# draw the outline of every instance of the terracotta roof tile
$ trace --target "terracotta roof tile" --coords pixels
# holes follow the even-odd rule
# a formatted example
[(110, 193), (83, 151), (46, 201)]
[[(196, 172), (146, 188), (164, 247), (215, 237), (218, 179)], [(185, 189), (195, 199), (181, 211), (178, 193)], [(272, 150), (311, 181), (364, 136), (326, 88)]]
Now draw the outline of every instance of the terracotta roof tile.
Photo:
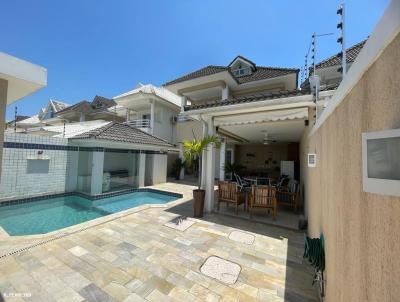
[[(186, 111), (203, 109), (210, 108), (246, 103), (261, 101), (275, 99), (307, 95), (312, 92), (308, 89), (296, 89), (291, 91), (287, 90), (284, 90), (276, 92), (262, 93), (242, 96), (221, 101), (217, 101), (213, 103), (202, 104), (185, 106), (184, 110)], [(338, 85), (330, 85), (320, 89), (321, 91), (332, 90), (336, 89)]]
[[(230, 66), (222, 66), (210, 65), (190, 73), (171, 81), (165, 83), (163, 86), (166, 86), (190, 80), (201, 77), (207, 76), (221, 72), (228, 71), (236, 81), (240, 84), (255, 81), (266, 79), (273, 78), (299, 72), (299, 69), (289, 68), (268, 67), (264, 66), (256, 66), (256, 70), (251, 74), (238, 77), (233, 75), (229, 67)], [(251, 61), (241, 56), (237, 56), (244, 59), (252, 63)]]
[(118, 142), (138, 144), (151, 145), (165, 147), (172, 147), (174, 146), (162, 139), (155, 136), (149, 134), (143, 131), (126, 124), (111, 122), (106, 125), (89, 131), (78, 135), (71, 138), (72, 139), (95, 139), (113, 141)]
[[(367, 40), (368, 39), (366, 39), (352, 46), (346, 50), (346, 62), (349, 63), (353, 63), (365, 44)], [(341, 65), (341, 57), (339, 57), (339, 53), (338, 53), (318, 63), (316, 66), (317, 69), (322, 68), (324, 68), (332, 66)]]
[(227, 67), (221, 66), (210, 65), (185, 75), (176, 79), (165, 83), (163, 86), (171, 85), (177, 83), (189, 80), (196, 78), (210, 75), (225, 71), (229, 70), (228, 69)]

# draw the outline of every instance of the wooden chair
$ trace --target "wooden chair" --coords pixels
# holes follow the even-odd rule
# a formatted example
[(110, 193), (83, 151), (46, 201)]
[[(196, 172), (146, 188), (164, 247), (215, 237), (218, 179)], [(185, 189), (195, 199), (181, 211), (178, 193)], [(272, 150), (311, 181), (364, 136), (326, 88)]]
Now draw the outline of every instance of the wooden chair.
[(277, 194), (277, 200), (279, 205), (282, 205), (287, 206), (292, 208), (294, 212), (297, 212), (299, 193), (299, 187), (300, 187), (298, 182), (294, 180), (290, 180), (289, 184), (285, 187), (282, 187), (278, 189)]
[(276, 188), (271, 186), (253, 186), (251, 191), (250, 202), (249, 209), (250, 207), (250, 218), (253, 218), (253, 209), (266, 209), (269, 214), (272, 210), (273, 220), (276, 220), (277, 208), (276, 192)]
[(220, 209), (220, 203), (223, 202), (230, 203), (234, 205), (235, 206), (235, 210), (236, 216), (238, 213), (238, 206), (242, 204), (243, 203), (244, 204), (244, 208), (246, 209), (245, 198), (245, 194), (247, 194), (243, 191), (239, 191), (236, 183), (234, 182), (219, 181), (218, 186), (218, 212)]

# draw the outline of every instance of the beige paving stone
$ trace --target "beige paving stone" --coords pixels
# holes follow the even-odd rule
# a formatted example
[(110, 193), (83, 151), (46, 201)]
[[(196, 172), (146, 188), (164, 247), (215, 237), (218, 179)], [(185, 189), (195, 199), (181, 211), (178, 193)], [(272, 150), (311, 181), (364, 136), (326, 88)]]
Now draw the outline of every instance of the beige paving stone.
[(157, 302), (164, 301), (166, 302), (171, 301), (170, 297), (167, 296), (161, 292), (159, 290), (155, 289), (147, 296), (146, 295), (146, 300), (152, 302)]
[(100, 257), (109, 262), (111, 262), (115, 261), (118, 257), (118, 256), (111, 252), (107, 250), (103, 251), (99, 254)]
[(210, 279), (208, 277), (204, 276), (199, 273), (193, 271), (189, 271), (186, 275), (185, 277), (190, 280), (203, 286), (204, 287), (208, 287), (210, 283)]
[(131, 294), (124, 299), (123, 302), (141, 302), (146, 301), (145, 299), (134, 293)]
[[(188, 219), (196, 222), (184, 231), (169, 228), (164, 225), (179, 215), (173, 207), (169, 208), (148, 208), (102, 224), (93, 226), (83, 231), (39, 245), (17, 255), (0, 258), (0, 291), (31, 292), (34, 297), (28, 301), (52, 301), (63, 300), (69, 293), (72, 301), (95, 300), (100, 301), (227, 301), (282, 301), (285, 294), (301, 301), (318, 301), (311, 285), (312, 277), (302, 260), (303, 234), (276, 227), (263, 225), (241, 219), (215, 214), (207, 214), (201, 219)], [(199, 269), (209, 256), (217, 256), (241, 265), (241, 271), (235, 284), (227, 285), (201, 274)], [(6, 243), (0, 239), (0, 253), (9, 249), (25, 247), (37, 243), (39, 239), (21, 238), (16, 239), (11, 237)], [(185, 197), (176, 204), (183, 203), (191, 198), (192, 187), (168, 183), (156, 186), (160, 189), (181, 192)], [(252, 244), (232, 240), (232, 234), (249, 234), (255, 238)], [(285, 285), (290, 282), (290, 288)]]
[(55, 292), (54, 296), (57, 301), (58, 302), (79, 302), (84, 301), (84, 298), (81, 296), (76, 292), (70, 288), (67, 287), (62, 289), (56, 293)]
[(151, 277), (146, 283), (155, 288), (159, 291), (166, 295), (174, 288), (174, 285), (167, 281), (167, 280), (160, 278), (156, 276)]
[(246, 244), (250, 245), (254, 243), (255, 237), (254, 235), (246, 232), (238, 231), (232, 231), (229, 235), (229, 239), (237, 242)]
[(78, 257), (80, 257), (87, 254), (88, 252), (87, 250), (79, 246), (75, 246), (75, 247), (68, 249), (71, 253)]
[(185, 289), (178, 287), (174, 287), (168, 295), (170, 297), (175, 301), (195, 301), (196, 299), (196, 297), (190, 293), (190, 292)]
[(245, 283), (239, 282), (235, 283), (237, 284), (232, 285), (232, 287), (241, 292), (254, 298), (257, 298), (258, 296), (258, 289), (249, 285)]
[(125, 287), (122, 285), (115, 282), (112, 282), (103, 287), (103, 290), (107, 293), (112, 297), (118, 301), (122, 301), (129, 296), (129, 290)]
[(194, 284), (192, 288), (190, 289), (190, 293), (192, 294), (198, 299), (202, 301), (213, 302), (218, 301), (220, 298), (221, 297), (208, 289), (198, 284)]

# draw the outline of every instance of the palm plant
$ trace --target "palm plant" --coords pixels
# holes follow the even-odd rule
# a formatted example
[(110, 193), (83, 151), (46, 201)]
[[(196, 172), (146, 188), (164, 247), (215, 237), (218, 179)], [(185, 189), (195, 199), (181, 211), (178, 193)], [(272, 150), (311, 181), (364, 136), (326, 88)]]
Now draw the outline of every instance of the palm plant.
[(233, 162), (235, 163), (226, 163), (224, 168), (226, 173), (232, 174), (236, 174), (241, 175), (243, 171), (245, 168), (246, 167), (238, 163)]
[(199, 173), (198, 180), (198, 190), (202, 189), (201, 188), (201, 176), (202, 170), (201, 172), (202, 162), (202, 154), (205, 149), (211, 144), (215, 144), (216, 148), (220, 148), (221, 143), (218, 137), (213, 135), (204, 137), (203, 139), (197, 140), (193, 132), (194, 139), (190, 141), (185, 139), (183, 142), (185, 161), (190, 167), (194, 159), (198, 159), (198, 163), (199, 165), (198, 169)]

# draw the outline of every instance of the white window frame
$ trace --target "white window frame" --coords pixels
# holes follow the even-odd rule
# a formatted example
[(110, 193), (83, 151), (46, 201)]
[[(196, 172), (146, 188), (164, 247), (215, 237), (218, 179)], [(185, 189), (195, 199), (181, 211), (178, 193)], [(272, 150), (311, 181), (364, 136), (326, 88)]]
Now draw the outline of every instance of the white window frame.
[(384, 195), (396, 196), (400, 196), (400, 180), (384, 179), (372, 178), (368, 176), (367, 146), (367, 141), (372, 139), (376, 139), (393, 138), (400, 137), (400, 129), (390, 129), (392, 130), (387, 130), (375, 132), (362, 133), (362, 163), (363, 185), (363, 192), (374, 193)]

